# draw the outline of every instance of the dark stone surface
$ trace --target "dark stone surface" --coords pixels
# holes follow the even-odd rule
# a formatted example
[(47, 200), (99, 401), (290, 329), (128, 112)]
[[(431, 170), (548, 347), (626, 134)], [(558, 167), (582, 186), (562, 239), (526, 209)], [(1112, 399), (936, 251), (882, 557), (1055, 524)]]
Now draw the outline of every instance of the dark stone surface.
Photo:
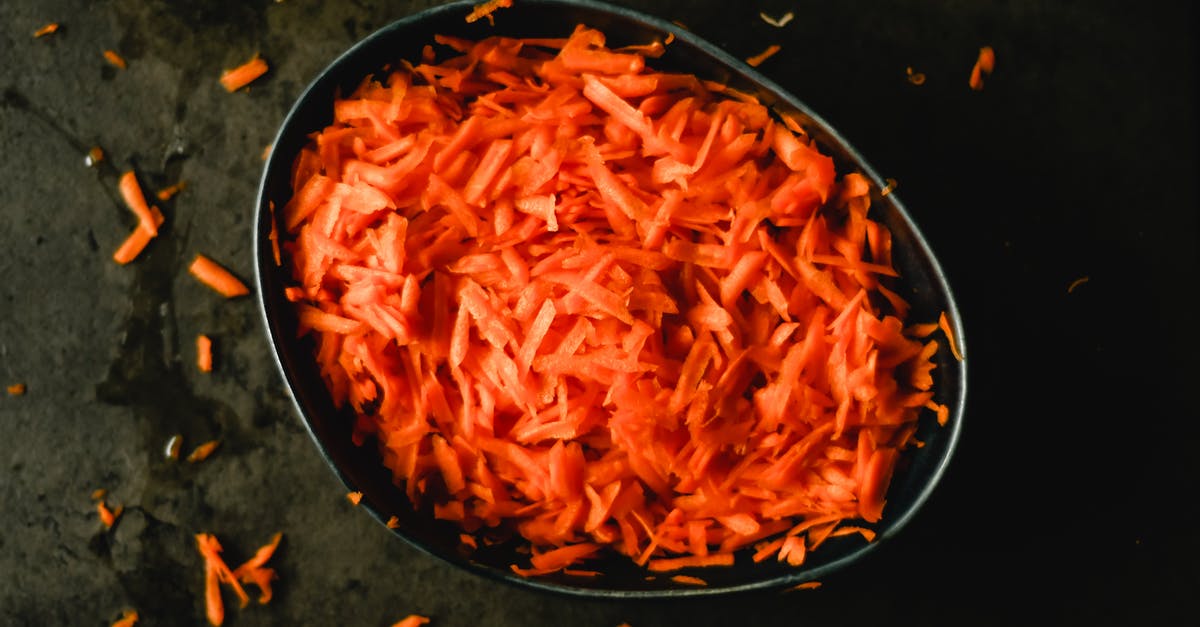
[[(27, 395), (0, 397), (0, 625), (101, 625), (133, 606), (147, 625), (203, 625), (202, 572), (192, 534), (217, 532), (232, 562), (247, 556), (276, 530), (285, 531), (275, 600), (239, 610), (229, 594), (228, 625), (388, 625), (413, 611), (434, 617), (436, 625), (774, 625), (1181, 624), (1199, 584), (1198, 487), (1194, 284), (1197, 268), (1196, 10), (1191, 3), (993, 2), (619, 2), (673, 20), (742, 58), (778, 42), (784, 49), (760, 68), (839, 128), (883, 175), (900, 181), (899, 194), (939, 255), (958, 294), (970, 344), (971, 386), (964, 438), (945, 482), (903, 536), (817, 591), (663, 603), (591, 602), (532, 593), (462, 573), (405, 545), (350, 505), (303, 430), (272, 363), (253, 299), (223, 301), (186, 274), (186, 263), (200, 250), (250, 279), (250, 225), (263, 151), (288, 107), (315, 73), (356, 39), (430, 2), (4, 1), (0, 15), (0, 383), (25, 382)], [(189, 187), (164, 205), (165, 229), (135, 263), (119, 267), (109, 257), (134, 224), (115, 192), (118, 173), (132, 166), (150, 190), (183, 179)], [(245, 93), (227, 94), (215, 83), (220, 71), (259, 51), (271, 62), (271, 73)], [(161, 449), (178, 432), (189, 448), (214, 437), (224, 444), (202, 465), (165, 461)], [(965, 86), (977, 49), (984, 43), (996, 47), (998, 68), (981, 93)], [(101, 486), (127, 510), (113, 531), (103, 531), (89, 494)], [(191, 338), (202, 331), (216, 338), (215, 372), (196, 371)], [(777, 30), (758, 19), (759, 9), (774, 15), (796, 11), (793, 23)], [(99, 55), (110, 47), (128, 58), (128, 70), (113, 70)], [(100, 168), (86, 168), (82, 155), (94, 144), (108, 153)], [(58, 34), (35, 40), (31, 32), (49, 20), (63, 23)], [(906, 65), (929, 77), (920, 88), (905, 81)]]

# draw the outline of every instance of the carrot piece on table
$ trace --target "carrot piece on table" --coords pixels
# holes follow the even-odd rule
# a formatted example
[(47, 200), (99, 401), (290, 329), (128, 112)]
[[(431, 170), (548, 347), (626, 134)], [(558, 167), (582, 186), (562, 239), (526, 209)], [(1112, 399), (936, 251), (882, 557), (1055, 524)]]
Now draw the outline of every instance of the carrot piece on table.
[(194, 463), (199, 462), (208, 458), (220, 445), (220, 440), (210, 440), (199, 445), (187, 456), (186, 461)]
[[(130, 233), (114, 253), (112, 258), (118, 263), (124, 265), (134, 260), (145, 248), (155, 236), (150, 234), (140, 226)], [(153, 206), (149, 208), (152, 218), (152, 223), (156, 229), (164, 223), (164, 216), (157, 207)]]
[(102, 488), (97, 488), (92, 492), (91, 497), (94, 500), (99, 500), (104, 498), (107, 493), (106, 489)]
[(239, 580), (228, 567), (220, 555), (223, 549), (215, 536), (207, 533), (200, 533), (195, 535), (198, 551), (204, 559), (205, 573), (205, 589), (206, 615), (211, 625), (218, 626), (222, 625), (225, 617), (224, 605), (221, 596), (220, 584), (227, 583), (232, 587), (239, 598), (240, 603), (243, 608), (249, 601), (249, 597), (242, 586)]
[(169, 460), (174, 461), (179, 459), (182, 447), (183, 437), (179, 434), (175, 434), (170, 437), (164, 447), (164, 456)]
[(1072, 293), (1075, 289), (1084, 284), (1088, 282), (1091, 279), (1087, 276), (1083, 276), (1076, 279), (1069, 284), (1067, 290), (1068, 294)]
[(385, 526), (389, 529), (395, 529), (399, 527), (399, 522), (398, 517), (392, 516), (386, 521)]
[(761, 52), (746, 59), (747, 64), (753, 67), (756, 67), (760, 65), (768, 59), (776, 54), (781, 50), (781, 46), (777, 44), (771, 44)]
[(26, 384), (22, 383), (14, 383), (7, 386), (6, 390), (9, 396), (20, 396), (25, 394), (27, 390)]
[(351, 491), (346, 494), (346, 498), (354, 505), (359, 505), (363, 497), (362, 492), (356, 491)]
[(35, 31), (33, 35), (34, 38), (39, 38), (56, 32), (60, 26), (58, 22), (52, 22), (46, 24)]
[(210, 372), (212, 368), (213, 355), (212, 354), (212, 341), (206, 334), (199, 334), (196, 339), (197, 357), (197, 366), (201, 372)]
[(107, 529), (111, 529), (123, 512), (123, 505), (119, 505), (115, 508), (109, 509), (103, 499), (97, 501), (96, 508), (101, 521)]
[(135, 610), (125, 610), (122, 615), (122, 617), (111, 624), (111, 627), (133, 627), (139, 621), (139, 613)]
[(782, 28), (792, 21), (795, 17), (793, 12), (789, 11), (779, 18), (772, 18), (764, 12), (760, 12), (759, 17), (765, 22), (770, 25), (778, 28)]
[(128, 170), (121, 175), (118, 184), (118, 190), (127, 206), (137, 217), (139, 221), (139, 227), (152, 237), (157, 236), (158, 232), (153, 213), (145, 198), (141, 187), (133, 170)]
[(419, 627), (430, 622), (429, 618), (424, 616), (413, 614), (410, 615), (393, 624), (392, 627)]
[(159, 200), (165, 202), (169, 200), (186, 188), (186, 181), (181, 180), (171, 185), (159, 190), (156, 195)]
[(701, 586), (707, 586), (707, 581), (698, 577), (686, 575), (675, 575), (669, 578), (678, 583)]
[(983, 77), (992, 73), (994, 69), (995, 59), (995, 54), (993, 48), (989, 46), (985, 46), (980, 48), (977, 58), (972, 68), (969, 78), (969, 86), (974, 90), (978, 91), (983, 89), (984, 82)]
[(256, 80), (268, 71), (268, 63), (257, 54), (249, 60), (233, 68), (223, 70), (219, 80), (221, 84), (227, 91), (232, 93)]
[(105, 60), (111, 65), (120, 69), (126, 69), (127, 63), (125, 59), (115, 51), (110, 49), (105, 49), (102, 54)]
[(260, 589), (259, 604), (267, 604), (273, 598), (271, 583), (276, 577), (275, 569), (265, 567), (266, 562), (273, 556), (282, 538), (282, 532), (276, 532), (269, 543), (259, 548), (252, 557), (232, 571), (233, 576), (238, 582), (255, 585)]
[(189, 272), (200, 281), (227, 298), (232, 298), (248, 294), (249, 290), (243, 282), (222, 266), (202, 254), (197, 254), (189, 267)]

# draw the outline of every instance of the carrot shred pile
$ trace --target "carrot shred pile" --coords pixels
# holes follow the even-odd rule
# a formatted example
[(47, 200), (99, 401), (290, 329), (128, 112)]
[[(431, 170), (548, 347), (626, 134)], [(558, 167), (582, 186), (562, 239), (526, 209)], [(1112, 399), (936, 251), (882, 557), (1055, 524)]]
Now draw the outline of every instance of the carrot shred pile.
[(234, 92), (249, 84), (267, 72), (269, 68), (265, 60), (256, 54), (255, 56), (243, 63), (233, 68), (223, 70), (219, 80), (220, 84), (230, 93)]
[(218, 626), (224, 623), (225, 613), (220, 587), (222, 583), (230, 585), (239, 599), (240, 606), (244, 608), (249, 602), (249, 596), (242, 584), (253, 584), (260, 588), (259, 602), (264, 605), (272, 599), (271, 581), (277, 577), (273, 569), (265, 567), (265, 563), (272, 557), (282, 538), (282, 533), (276, 532), (270, 542), (257, 550), (254, 556), (238, 567), (231, 570), (220, 555), (223, 549), (215, 535), (207, 533), (196, 534), (197, 549), (203, 558), (205, 570), (205, 597), (206, 615), (211, 625)]
[(512, 564), (513, 571), (529, 577), (569, 569), (611, 550), (655, 571), (728, 566), (739, 551), (798, 565), (847, 521), (878, 522), (900, 454), (912, 445), (922, 412), (946, 410), (933, 399), (934, 340), (912, 333), (906, 300), (893, 288), (892, 241), (887, 228), (868, 217), (871, 183), (857, 172), (841, 175), (793, 119), (782, 122), (753, 97), (689, 75), (654, 71), (641, 53), (606, 47), (603, 32), (580, 25), (566, 39), (435, 39), (453, 52), (447, 60), (405, 64), (335, 100), (332, 119), (294, 159), (291, 200), (278, 212), (280, 242), (294, 281), (286, 291), (336, 405), (353, 411), (355, 443), (373, 442), (412, 502), (487, 542), (515, 531), (529, 548), (529, 565)]

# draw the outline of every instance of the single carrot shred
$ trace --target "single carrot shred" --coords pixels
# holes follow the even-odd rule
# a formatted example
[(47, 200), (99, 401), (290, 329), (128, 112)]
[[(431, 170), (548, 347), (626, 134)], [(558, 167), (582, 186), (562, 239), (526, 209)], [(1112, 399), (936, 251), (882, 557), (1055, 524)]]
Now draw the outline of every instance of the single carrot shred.
[(870, 212), (871, 184), (861, 173), (841, 172), (802, 127), (799, 116), (775, 114), (755, 97), (694, 76), (660, 72), (648, 65), (654, 47), (608, 48), (602, 31), (580, 25), (565, 39), (436, 39), (459, 55), (440, 60), (428, 54), (385, 78), (373, 77), (334, 101), (331, 119), (293, 159), (292, 197), (279, 208), (277, 242), (291, 281), (284, 289), (334, 404), (355, 414), (354, 443), (375, 446), (412, 503), (486, 544), (493, 527), (522, 538), (512, 570), (522, 576), (590, 572), (588, 561), (616, 552), (653, 573), (734, 565), (742, 551), (757, 563), (772, 558), (798, 567), (831, 536), (859, 533), (850, 521), (878, 522), (886, 511), (888, 486), (919, 420), (928, 414), (949, 418), (934, 389), (935, 323), (909, 319), (889, 232)]
[(225, 613), (220, 587), (221, 583), (227, 583), (233, 588), (243, 608), (248, 604), (249, 598), (239, 580), (229, 568), (220, 555), (223, 549), (215, 536), (207, 533), (200, 533), (195, 535), (198, 551), (204, 560), (205, 572), (205, 593), (206, 615), (211, 625), (218, 627), (223, 624)]
[(161, 201), (166, 202), (185, 189), (187, 184), (186, 181), (180, 181), (169, 186), (159, 190), (156, 194), (156, 197)]
[(798, 584), (787, 589), (786, 591), (813, 590), (821, 587), (822, 583), (818, 581), (809, 581)]
[(389, 529), (395, 529), (400, 526), (398, 517), (392, 516), (386, 521), (385, 526)]
[(213, 359), (212, 350), (212, 341), (206, 334), (199, 334), (196, 339), (197, 355), (197, 366), (201, 372), (211, 372)]
[(989, 75), (993, 72), (995, 63), (995, 54), (993, 48), (989, 46), (983, 46), (980, 49), (976, 60), (971, 71), (968, 82), (971, 89), (978, 91), (983, 89), (984, 83), (983, 79), (985, 75)]
[(942, 331), (946, 338), (952, 354), (957, 361), (962, 361), (963, 357), (957, 345), (956, 337), (950, 324), (945, 312), (944, 311), (939, 315), (938, 326)]
[(920, 72), (916, 72), (911, 66), (906, 66), (906, 78), (909, 83), (915, 86), (923, 85), (926, 81), (926, 75)]
[(429, 618), (424, 616), (413, 614), (411, 614), (393, 624), (392, 627), (419, 627), (430, 622)]
[(210, 440), (199, 445), (185, 458), (189, 462), (196, 463), (206, 459), (220, 446), (220, 440)]
[(1083, 276), (1076, 279), (1069, 284), (1067, 290), (1068, 294), (1072, 293), (1075, 289), (1089, 281), (1091, 277)]
[(493, 13), (502, 8), (508, 8), (512, 6), (513, 0), (487, 0), (486, 2), (475, 6), (471, 12), (466, 16), (465, 21), (471, 23), (486, 18), (489, 22), (489, 24), (494, 25), (494, 18)]
[(265, 60), (256, 54), (252, 58), (233, 68), (223, 70), (218, 82), (229, 92), (232, 93), (256, 80), (268, 71), (269, 67)]
[(123, 512), (123, 505), (120, 505), (110, 510), (103, 499), (96, 501), (96, 508), (101, 521), (104, 525), (106, 529), (111, 529)]
[(85, 155), (84, 162), (87, 167), (96, 167), (104, 161), (105, 155), (103, 149), (98, 146), (92, 146)]
[(362, 492), (356, 491), (351, 491), (346, 494), (346, 498), (355, 506), (359, 505), (363, 497)]
[(746, 59), (747, 64), (753, 67), (757, 67), (768, 59), (776, 54), (781, 50), (781, 46), (777, 44), (771, 44), (761, 52)]
[(105, 49), (102, 54), (105, 60), (111, 65), (119, 69), (127, 69), (127, 63), (125, 59), (115, 51), (110, 49)]
[(139, 613), (135, 610), (125, 610), (122, 615), (122, 617), (111, 624), (111, 627), (133, 627), (139, 621)]
[(118, 190), (127, 207), (136, 215), (139, 221), (139, 226), (148, 236), (153, 237), (158, 235), (156, 220), (153, 214), (151, 208), (146, 201), (141, 187), (133, 170), (128, 170), (121, 175), (118, 184)]
[(6, 390), (9, 396), (21, 396), (25, 394), (27, 390), (26, 384), (22, 383), (14, 383), (7, 386)]
[(189, 267), (189, 272), (200, 281), (227, 298), (233, 298), (248, 294), (249, 290), (243, 282), (222, 266), (202, 254), (197, 254)]
[(107, 493), (106, 489), (102, 488), (97, 488), (92, 492), (91, 497), (94, 500), (99, 500), (104, 499)]
[(50, 22), (34, 31), (33, 36), (35, 38), (39, 38), (57, 32), (60, 26), (58, 22)]

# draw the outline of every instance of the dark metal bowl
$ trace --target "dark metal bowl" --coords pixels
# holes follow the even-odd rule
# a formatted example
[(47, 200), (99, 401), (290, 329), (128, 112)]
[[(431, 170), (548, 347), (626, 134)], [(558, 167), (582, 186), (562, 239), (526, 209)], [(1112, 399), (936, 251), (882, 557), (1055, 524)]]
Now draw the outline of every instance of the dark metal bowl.
[[(833, 538), (809, 554), (804, 566), (796, 568), (770, 560), (756, 564), (740, 553), (734, 566), (694, 572), (709, 583), (703, 587), (675, 583), (665, 576), (647, 580), (646, 572), (621, 555), (590, 561), (587, 567), (602, 572), (601, 577), (583, 578), (560, 575), (528, 579), (514, 574), (508, 565), (523, 561), (514, 543), (483, 547), (469, 554), (460, 553), (459, 528), (412, 507), (403, 490), (394, 484), (374, 445), (355, 446), (351, 441), (352, 417), (335, 409), (319, 375), (309, 342), (297, 341), (295, 313), (283, 293), (289, 278), (287, 269), (275, 266), (268, 237), (273, 216), (268, 204), (283, 208), (291, 196), (290, 173), (294, 157), (308, 141), (308, 135), (330, 123), (335, 93), (349, 93), (365, 77), (400, 59), (418, 59), (422, 48), (439, 33), (475, 39), (497, 34), (518, 37), (564, 37), (580, 22), (602, 30), (613, 47), (675, 37), (662, 58), (652, 61), (652, 67), (692, 73), (758, 96), (769, 107), (797, 116), (824, 152), (834, 157), (840, 173), (858, 171), (881, 190), (885, 183), (853, 147), (801, 101), (741, 61), (674, 24), (635, 11), (590, 0), (523, 0), (496, 13), (494, 27), (485, 20), (468, 23), (464, 19), (476, 3), (469, 1), (441, 6), (398, 20), (360, 41), (325, 68), (299, 97), (279, 129), (259, 187), (253, 238), (258, 299), (278, 366), (307, 429), (322, 456), (348, 489), (364, 494), (360, 507), (382, 524), (393, 515), (400, 521), (394, 533), (415, 547), (475, 573), (526, 587), (584, 597), (634, 598), (700, 596), (790, 586), (820, 578), (860, 560), (901, 531), (930, 496), (947, 467), (960, 434), (966, 397), (966, 364), (941, 349), (935, 358), (935, 400), (950, 407), (949, 423), (940, 427), (930, 418), (921, 424), (918, 436), (926, 446), (907, 453), (892, 480), (883, 520), (874, 526), (877, 540), (868, 544), (856, 536)], [(964, 334), (952, 292), (934, 254), (895, 194), (872, 198), (872, 217), (892, 230), (895, 266), (901, 275), (913, 320), (934, 320), (945, 311), (964, 351)]]

